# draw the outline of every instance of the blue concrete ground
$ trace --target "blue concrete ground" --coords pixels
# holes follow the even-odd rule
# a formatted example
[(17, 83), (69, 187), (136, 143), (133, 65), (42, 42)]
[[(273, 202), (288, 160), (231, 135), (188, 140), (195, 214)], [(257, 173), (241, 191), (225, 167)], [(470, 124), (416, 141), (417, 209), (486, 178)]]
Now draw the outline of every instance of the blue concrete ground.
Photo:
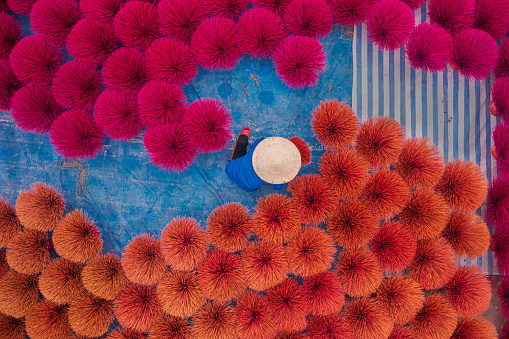
[[(43, 181), (53, 185), (64, 194), (67, 202), (66, 210), (83, 209), (93, 219), (101, 230), (104, 241), (104, 252), (120, 253), (131, 238), (145, 232), (159, 236), (162, 229), (174, 216), (187, 216), (196, 218), (204, 228), (208, 214), (216, 207), (227, 202), (240, 202), (252, 210), (258, 198), (275, 191), (269, 187), (264, 187), (253, 193), (246, 193), (229, 180), (224, 171), (224, 167), (230, 155), (233, 141), (220, 153), (200, 154), (189, 169), (179, 174), (171, 173), (160, 170), (150, 163), (142, 143), (142, 132), (133, 142), (125, 142), (109, 139), (101, 153), (93, 160), (82, 162), (66, 160), (56, 154), (52, 149), (47, 136), (39, 136), (23, 132), (15, 126), (7, 112), (0, 112), (0, 195), (14, 202), (19, 192), (34, 182)], [(330, 36), (322, 41), (327, 54), (326, 71), (315, 87), (299, 90), (291, 90), (277, 77), (271, 61), (243, 58), (234, 70), (225, 72), (210, 72), (201, 70), (193, 84), (184, 88), (189, 102), (204, 97), (218, 98), (232, 111), (236, 135), (246, 124), (251, 127), (251, 141), (260, 137), (275, 136), (291, 137), (297, 135), (310, 143), (313, 151), (313, 163), (303, 168), (300, 173), (317, 172), (317, 162), (323, 150), (313, 136), (310, 125), (311, 113), (321, 100), (336, 98), (351, 104), (352, 68), (352, 42), (347, 31), (335, 25)], [(30, 34), (30, 28), (24, 24), (24, 34)]]

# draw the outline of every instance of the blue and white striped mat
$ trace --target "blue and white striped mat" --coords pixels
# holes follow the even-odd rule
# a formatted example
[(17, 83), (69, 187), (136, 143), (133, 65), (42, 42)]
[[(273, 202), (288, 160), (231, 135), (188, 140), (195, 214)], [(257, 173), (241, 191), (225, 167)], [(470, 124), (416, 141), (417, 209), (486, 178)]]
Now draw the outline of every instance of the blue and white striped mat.
[[(352, 106), (362, 120), (379, 116), (388, 116), (400, 122), (405, 129), (408, 137), (421, 136), (431, 138), (443, 154), (445, 162), (460, 159), (475, 161), (485, 172), (490, 182), (496, 175), (496, 163), (489, 153), (493, 143), (492, 131), (498, 120), (489, 113), (490, 92), (494, 76), (479, 82), (464, 78), (449, 67), (443, 72), (433, 74), (413, 69), (405, 59), (404, 47), (392, 52), (384, 51), (369, 43), (365, 24), (355, 27), (353, 43), (353, 73)], [(483, 256), (473, 261), (467, 258), (460, 258), (460, 265), (479, 265), (485, 274), (499, 274), (492, 252), (488, 250)], [(417, 24), (429, 20), (425, 4), (419, 9), (414, 11)], [(484, 215), (485, 202), (477, 213)]]

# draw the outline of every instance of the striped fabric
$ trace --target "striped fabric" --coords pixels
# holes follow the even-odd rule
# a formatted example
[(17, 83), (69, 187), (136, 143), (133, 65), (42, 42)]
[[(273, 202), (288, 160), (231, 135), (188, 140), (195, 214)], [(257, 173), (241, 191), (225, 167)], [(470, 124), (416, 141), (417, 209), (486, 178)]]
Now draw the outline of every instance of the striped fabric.
[[(432, 139), (443, 154), (445, 162), (460, 159), (475, 161), (487, 175), (489, 182), (496, 174), (496, 164), (489, 151), (493, 143), (491, 132), (498, 120), (489, 114), (490, 92), (494, 77), (478, 82), (463, 77), (449, 67), (443, 72), (433, 74), (413, 69), (405, 59), (404, 47), (390, 52), (381, 50), (368, 42), (366, 25), (359, 25), (355, 27), (353, 43), (353, 80), (352, 107), (363, 121), (371, 117), (388, 116), (400, 122), (405, 129), (408, 137), (420, 136)], [(482, 257), (472, 261), (467, 258), (460, 258), (459, 265), (479, 265), (485, 274), (499, 274), (492, 252), (488, 250)], [(419, 9), (415, 10), (416, 25), (429, 20), (425, 4)], [(485, 207), (484, 203), (477, 213), (483, 215)]]

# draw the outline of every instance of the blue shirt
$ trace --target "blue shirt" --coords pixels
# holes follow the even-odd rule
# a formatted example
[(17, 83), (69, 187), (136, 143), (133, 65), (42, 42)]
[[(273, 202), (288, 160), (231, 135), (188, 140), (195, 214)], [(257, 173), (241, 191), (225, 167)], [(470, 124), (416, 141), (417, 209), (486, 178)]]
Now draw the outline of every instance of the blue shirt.
[(256, 147), (264, 138), (260, 138), (252, 146), (249, 152), (245, 155), (229, 162), (226, 166), (225, 170), (227, 174), (239, 187), (248, 192), (256, 191), (260, 186), (267, 184), (276, 189), (282, 189), (285, 184), (270, 184), (260, 178), (256, 173), (253, 167), (252, 163), (252, 159), (253, 153)]

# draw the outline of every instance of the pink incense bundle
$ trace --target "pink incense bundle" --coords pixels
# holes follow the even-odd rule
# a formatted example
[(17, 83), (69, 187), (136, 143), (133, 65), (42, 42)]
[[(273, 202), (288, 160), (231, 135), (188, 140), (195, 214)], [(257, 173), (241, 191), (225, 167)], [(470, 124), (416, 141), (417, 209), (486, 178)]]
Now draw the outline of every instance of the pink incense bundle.
[(149, 128), (172, 123), (180, 123), (185, 112), (185, 107), (187, 104), (185, 95), (182, 89), (178, 87), (159, 80), (154, 80), (144, 86), (138, 94), (138, 106), (141, 122)]
[(183, 118), (183, 123), (186, 128), (188, 133), (196, 147), (197, 151), (202, 152), (216, 152), (225, 148), (227, 144), (232, 138), (233, 119), (229, 110), (218, 100), (210, 98), (203, 98), (193, 102), (188, 108)]
[(264, 8), (254, 8), (245, 12), (238, 21), (238, 32), (240, 44), (240, 48), (242, 52), (248, 55), (259, 59), (269, 57), (283, 41), (287, 35), (283, 22), (279, 16)]
[(59, 50), (53, 45), (49, 43), (40, 35), (31, 35), (24, 38), (15, 45), (11, 52), (9, 57), (12, 68), (18, 79), (25, 83), (33, 82), (50, 83), (53, 77), (58, 70), (62, 62), (62, 58)]
[(435, 72), (442, 71), (447, 65), (452, 56), (453, 42), (452, 36), (443, 28), (437, 24), (421, 23), (412, 31), (410, 38), (406, 46), (406, 53), (408, 59), (414, 68), (418, 69), (422, 69), (428, 72)]
[(151, 159), (152, 163), (163, 170), (175, 172), (180, 172), (188, 168), (196, 156), (196, 149), (190, 137), (185, 128), (182, 124), (169, 124), (167, 125), (160, 125), (146, 131), (144, 135), (143, 142), (145, 148)]
[(147, 84), (150, 79), (146, 59), (141, 51), (135, 48), (123, 47), (115, 50), (105, 61), (102, 68), (102, 79), (108, 87), (120, 89), (121, 88), (129, 90), (138, 91)]
[(284, 15), (287, 7), (292, 1), (293, 0), (254, 0), (253, 2), (255, 3), (257, 7), (263, 8), (268, 10), (275, 14), (276, 14), (282, 18), (283, 18)]
[(49, 132), (50, 142), (56, 152), (64, 157), (69, 158), (87, 159), (94, 158), (100, 151), (103, 146), (104, 138), (103, 133), (90, 114), (83, 110), (75, 109), (63, 113), (55, 120), (51, 127)]
[(80, 10), (84, 13), (85, 17), (89, 17), (94, 18), (108, 24), (113, 24), (114, 17), (118, 13), (125, 2), (125, 0), (80, 0), (79, 2)]
[(508, 339), (509, 337), (509, 324), (506, 323), (503, 328), (501, 334), (500, 339)]
[(52, 89), (56, 100), (62, 107), (66, 108), (91, 109), (101, 92), (100, 76), (97, 70), (88, 63), (80, 60), (71, 60), (60, 67), (53, 79)]
[(288, 6), (283, 17), (286, 28), (291, 33), (302, 36), (307, 36), (313, 38), (325, 38), (330, 34), (332, 27), (332, 14), (328, 3), (324, 0), (293, 0)]
[(206, 15), (211, 16), (216, 16), (231, 19), (236, 19), (246, 10), (248, 1), (246, 0), (202, 0), (203, 7)]
[(475, 10), (476, 4), (475, 0), (430, 0), (428, 7), (428, 13), (431, 22), (440, 25), (454, 35), (465, 29), (472, 27), (474, 19)]
[(509, 78), (498, 78), (493, 85), (491, 93), (494, 106), (495, 106), (495, 114), (493, 115), (499, 116), (507, 122), (509, 119)]
[(201, 0), (163, 0), (159, 3), (158, 7), (160, 23), (160, 27), (163, 33), (168, 36), (182, 41), (188, 43), (190, 43), (192, 36), (200, 24), (206, 17), (204, 8)]
[(499, 56), (495, 70), (495, 75), (497, 78), (504, 77), (509, 77), (509, 38), (507, 37), (502, 40), (502, 41), (500, 45), (499, 52)]
[(480, 80), (486, 78), (495, 68), (498, 57), (498, 47), (496, 41), (487, 33), (478, 29), (466, 29), (454, 36), (454, 40), (453, 55), (451, 63), (463, 76)]
[(30, 23), (35, 33), (40, 33), (42, 37), (57, 45), (63, 46), (65, 43), (68, 35), (73, 27), (82, 17), (78, 2), (74, 0), (38, 0), (34, 5), (30, 13)]
[(121, 140), (128, 141), (137, 136), (141, 130), (142, 125), (139, 114), (137, 104), (137, 96), (136, 92), (120, 89), (105, 89), (98, 98), (94, 107), (94, 117), (96, 122), (107, 135), (112, 138)]
[(71, 30), (68, 37), (66, 46), (69, 52), (74, 58), (83, 60), (91, 63), (92, 65), (97, 66), (104, 62), (116, 48), (118, 44), (111, 24), (105, 23), (93, 18), (84, 18), (77, 23)]
[(170, 38), (161, 38), (154, 41), (149, 47), (146, 52), (146, 60), (150, 74), (156, 79), (180, 86), (188, 85), (197, 76), (198, 66), (194, 54), (191, 47), (180, 41)]
[(128, 47), (134, 47), (145, 51), (151, 43), (156, 40), (159, 35), (159, 22), (157, 9), (149, 3), (140, 1), (131, 1), (126, 3), (114, 18), (114, 30), (117, 37), (121, 43)]
[(494, 145), (491, 150), (491, 152), (497, 163), (497, 168), (501, 174), (505, 175), (509, 174), (509, 124), (498, 123), (493, 132), (493, 137)]
[(0, 11), (0, 59), (8, 59), (12, 49), (19, 42), (21, 38), (21, 27), (16, 19), (9, 15)]
[(425, 2), (427, 1), (423, 0), (401, 0), (405, 3), (413, 10), (415, 10), (419, 8)]
[(499, 175), (498, 177), (494, 178), (489, 188), (488, 193), (487, 202), (488, 200), (488, 206), (486, 210), (486, 221), (493, 225), (501, 225), (509, 223), (509, 177), (505, 175)]
[(233, 69), (242, 56), (239, 47), (239, 38), (236, 23), (231, 19), (214, 16), (203, 21), (198, 27), (192, 38), (191, 43), (200, 64), (207, 70), (229, 70)]
[(414, 26), (415, 22), (415, 18), (411, 9), (405, 3), (398, 0), (383, 0), (374, 6), (366, 22), (369, 40), (384, 50), (394, 50), (398, 48), (407, 41)]
[(48, 132), (53, 122), (63, 111), (62, 107), (57, 103), (49, 85), (32, 82), (22, 88), (16, 92), (12, 99), (11, 104), (10, 112), (17, 127), (24, 131), (39, 134), (44, 134)]
[(509, 318), (509, 276), (508, 278), (507, 276), (503, 278), (502, 282), (499, 287), (497, 293), (498, 297), (500, 298), (501, 304), (502, 313), (505, 318)]
[(8, 61), (0, 60), (0, 110), (9, 110), (11, 105), (12, 98), (18, 89), (23, 86), (14, 73)]
[(476, 8), (473, 27), (484, 31), (491, 35), (496, 40), (497, 40), (505, 36), (509, 31), (509, 0), (500, 0), (496, 1), (488, 0), (476, 0)]
[(316, 85), (320, 76), (325, 70), (325, 65), (326, 57), (323, 45), (317, 40), (309, 37), (292, 35), (286, 38), (273, 55), (273, 59), (277, 74), (287, 86), (293, 89), (301, 89), (307, 87)]
[(497, 225), (497, 231), (493, 234), (490, 247), (497, 261), (497, 265), (500, 273), (505, 275), (509, 270), (509, 228), (508, 224)]
[(368, 17), (370, 11), (377, 2), (376, 0), (328, 0), (332, 13), (334, 21), (339, 25), (346, 26), (354, 26), (360, 23), (365, 21)]
[(37, 0), (6, 0), (7, 5), (10, 10), (17, 14), (26, 15), (30, 15), (31, 10), (33, 6)]

